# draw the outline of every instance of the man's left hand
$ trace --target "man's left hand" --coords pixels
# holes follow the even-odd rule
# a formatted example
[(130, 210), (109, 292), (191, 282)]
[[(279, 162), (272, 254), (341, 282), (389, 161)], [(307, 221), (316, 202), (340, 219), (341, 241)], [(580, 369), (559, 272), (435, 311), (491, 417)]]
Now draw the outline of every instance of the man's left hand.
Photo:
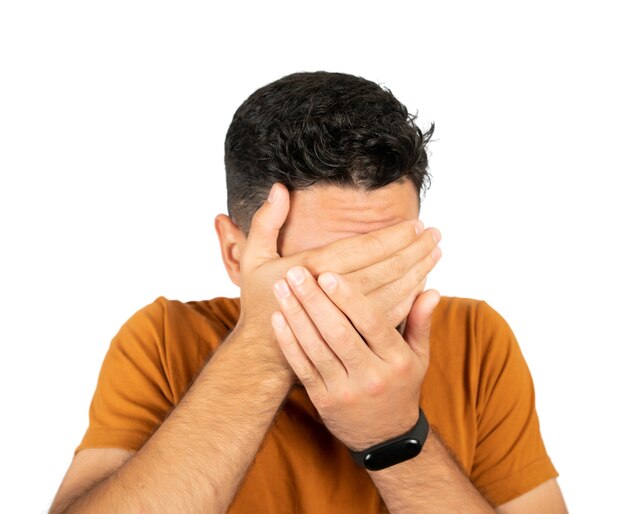
[[(288, 282), (282, 278), (274, 284), (274, 292), (282, 312), (274, 312), (271, 319), (276, 336), (284, 356), (302, 383), (328, 429), (351, 450), (361, 450), (406, 432), (416, 424), (419, 414), (420, 389), (429, 363), (429, 338), (432, 313), (439, 301), (439, 293), (434, 290), (425, 291), (418, 296), (410, 310), (403, 336), (374, 307), (372, 301), (351, 287), (350, 283), (337, 274), (327, 272), (320, 275), (317, 281), (303, 266), (296, 266), (287, 273)], [(326, 285), (324, 278), (334, 278), (337, 286)], [(302, 280), (297, 279), (298, 270)]]

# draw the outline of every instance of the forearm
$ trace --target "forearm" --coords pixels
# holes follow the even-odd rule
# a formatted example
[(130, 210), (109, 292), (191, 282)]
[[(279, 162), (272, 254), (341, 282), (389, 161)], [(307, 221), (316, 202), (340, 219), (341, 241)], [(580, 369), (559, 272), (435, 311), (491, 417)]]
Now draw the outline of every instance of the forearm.
[(223, 513), (228, 509), (250, 464), (254, 458), (277, 411), (286, 397), (292, 382), (290, 375), (275, 364), (269, 341), (251, 341), (233, 332), (221, 345), (196, 379), (185, 396), (141, 449), (112, 475), (97, 485), (61, 513), (72, 513), (200, 512)]
[(417, 457), (404, 462), (379, 471), (368, 471), (387, 507), (390, 514), (455, 512), (474, 513), (494, 513), (495, 511), (476, 489), (460, 468), (432, 427), (422, 450)]

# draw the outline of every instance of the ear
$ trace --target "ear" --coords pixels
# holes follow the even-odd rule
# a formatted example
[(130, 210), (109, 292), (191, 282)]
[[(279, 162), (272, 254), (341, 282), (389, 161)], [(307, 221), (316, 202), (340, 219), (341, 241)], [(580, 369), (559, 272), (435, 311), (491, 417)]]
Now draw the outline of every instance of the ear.
[(224, 214), (220, 214), (215, 217), (214, 224), (215, 228), (220, 244), (222, 258), (227, 272), (231, 280), (236, 286), (240, 287), (241, 278), (240, 273), (242, 255), (244, 251), (246, 242), (246, 238), (242, 231), (233, 221), (230, 217)]

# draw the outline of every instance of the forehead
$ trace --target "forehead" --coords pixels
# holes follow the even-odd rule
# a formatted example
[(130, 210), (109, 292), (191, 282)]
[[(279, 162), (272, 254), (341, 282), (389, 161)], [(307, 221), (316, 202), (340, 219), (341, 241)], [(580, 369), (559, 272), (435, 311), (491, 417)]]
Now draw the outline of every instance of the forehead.
[(317, 184), (304, 190), (290, 192), (290, 208), (287, 219), (280, 232), (278, 242), (279, 254), (284, 257), (305, 250), (325, 245), (340, 239), (377, 230), (402, 221), (418, 217), (419, 211), (417, 192), (413, 183), (409, 179), (391, 183), (383, 188), (370, 192), (340, 186)]

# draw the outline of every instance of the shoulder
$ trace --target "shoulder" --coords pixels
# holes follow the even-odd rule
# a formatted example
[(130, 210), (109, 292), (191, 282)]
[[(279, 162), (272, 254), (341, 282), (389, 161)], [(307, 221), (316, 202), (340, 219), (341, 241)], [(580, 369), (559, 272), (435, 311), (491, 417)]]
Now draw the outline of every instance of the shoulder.
[(475, 367), (481, 366), (485, 358), (501, 360), (518, 344), (509, 325), (502, 315), (486, 301), (470, 298), (442, 296), (439, 304), (433, 314), (431, 333), (431, 347), (434, 352), (440, 354), (448, 363), (450, 358), (465, 363), (472, 362)]
[(159, 296), (155, 300), (136, 311), (126, 322), (123, 326), (130, 326), (134, 328), (151, 328), (162, 332), (173, 323), (187, 322), (194, 323), (200, 321), (208, 322), (230, 330), (238, 322), (240, 307), (239, 298), (216, 297), (211, 299), (205, 300), (182, 301), (177, 299), (170, 299), (164, 296)]
[(530, 372), (517, 339), (508, 323), (501, 314), (484, 300), (450, 297), (442, 298), (436, 312), (437, 318), (433, 317), (432, 346), (436, 349), (444, 367), (450, 369), (457, 365), (475, 378), (477, 405), (484, 405), (493, 394), (494, 388), (507, 384), (506, 390), (518, 390), (530, 383)]
[(474, 335), (483, 330), (508, 326), (503, 317), (489, 304), (483, 300), (469, 298), (459, 297), (442, 296), (438, 305), (433, 314), (433, 328), (439, 329), (443, 328), (466, 331), (470, 327)]
[(476, 314), (483, 314), (492, 312), (496, 312), (487, 301), (480, 299), (452, 296), (441, 296), (441, 298), (437, 310), (447, 312), (470, 312)]
[(161, 308), (164, 318), (185, 318), (189, 320), (204, 319), (228, 327), (234, 326), (237, 322), (239, 317), (240, 305), (239, 298), (215, 297), (211, 299), (203, 300), (182, 301), (175, 299), (169, 299), (164, 296), (159, 296), (154, 302), (146, 307), (146, 309), (152, 309)]
[(239, 298), (216, 297), (208, 300), (192, 301), (183, 301), (160, 296), (153, 301), (135, 312), (121, 328), (113, 344), (117, 353), (134, 362), (134, 366), (147, 374), (146, 368), (154, 368), (151, 375), (170, 391), (172, 404), (177, 404), (197, 373), (237, 323), (239, 315)]
[(128, 349), (134, 348), (147, 353), (158, 353), (160, 359), (165, 359), (172, 354), (172, 349), (176, 349), (175, 353), (184, 352), (192, 347), (202, 352), (215, 350), (222, 340), (236, 325), (239, 315), (239, 298), (216, 297), (208, 300), (194, 301), (182, 301), (159, 296), (155, 300), (141, 308), (131, 315), (121, 327), (113, 340), (113, 345), (120, 345)]

